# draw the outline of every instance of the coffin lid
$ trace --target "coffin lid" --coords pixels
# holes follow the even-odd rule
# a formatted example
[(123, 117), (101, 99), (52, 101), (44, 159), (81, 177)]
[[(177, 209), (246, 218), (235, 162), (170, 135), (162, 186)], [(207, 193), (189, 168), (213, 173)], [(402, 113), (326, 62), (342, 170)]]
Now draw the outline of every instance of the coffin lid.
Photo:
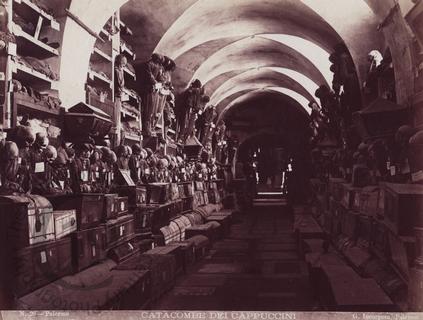
[(366, 186), (362, 188), (362, 193), (372, 193), (380, 190), (380, 187), (378, 186)]
[(171, 229), (172, 230), (178, 231), (179, 233), (180, 229), (178, 225), (175, 221), (170, 221), (169, 225), (167, 227)]
[[(196, 222), (201, 223), (202, 223), (202, 215), (201, 215), (197, 213), (192, 212), (192, 213), (185, 214), (184, 216), (188, 218), (191, 222), (191, 220), (192, 219), (193, 222), (198, 223)], [(191, 218), (190, 220), (189, 218)]]
[(174, 250), (178, 248), (180, 246), (174, 245), (168, 245), (164, 246), (158, 246), (143, 253), (147, 255), (166, 254), (171, 254)]
[(192, 184), (193, 181), (181, 181), (183, 182), (179, 182), (176, 184), (181, 185), (187, 185)]
[(404, 106), (399, 105), (391, 101), (378, 97), (367, 107), (359, 112), (361, 114), (369, 114), (378, 113), (393, 112), (405, 109), (407, 108)]
[(187, 227), (187, 226), (191, 226), (191, 221), (185, 216), (181, 216), (177, 218), (172, 221), (173, 222), (177, 224), (178, 226), (182, 226), (180, 225)]
[(177, 234), (181, 233), (180, 232), (179, 226), (175, 223), (171, 222), (170, 224), (161, 228), (160, 227), (160, 232), (165, 236), (174, 235), (175, 233)]
[(390, 189), (396, 193), (399, 194), (406, 194), (404, 195), (411, 194), (416, 195), (423, 196), (423, 185), (412, 184), (408, 184), (388, 183), (384, 183), (385, 187)]
[(150, 186), (150, 187), (153, 186), (161, 187), (169, 185), (167, 184), (169, 183), (157, 182), (150, 182), (152, 183), (148, 183), (147, 187)]
[(34, 203), (36, 204), (37, 208), (42, 209), (51, 208), (52, 210), (52, 206), (48, 199), (44, 197), (37, 195), (32, 195), (30, 196), (22, 194), (23, 195), (18, 195), (0, 196), (0, 204), (1, 202), (12, 203), (25, 203), (29, 204), (29, 208), (35, 208)]
[(215, 229), (216, 227), (213, 226), (208, 224), (200, 224), (202, 225), (197, 225), (189, 227), (188, 229), (191, 230), (197, 230), (206, 231), (211, 229)]
[(205, 224), (205, 225), (210, 226), (213, 228), (218, 228), (220, 227), (220, 223), (216, 221), (211, 221), (206, 223)]
[(106, 113), (100, 109), (84, 102), (79, 102), (79, 103), (68, 109), (68, 114), (76, 113), (79, 114), (85, 114), (94, 115), (98, 117), (111, 122), (111, 117)]
[(109, 219), (104, 225), (108, 226), (108, 227), (116, 225), (118, 223), (125, 223), (131, 220), (132, 217), (133, 219), (133, 215), (131, 214), (127, 214), (122, 216), (121, 216), (114, 219)]

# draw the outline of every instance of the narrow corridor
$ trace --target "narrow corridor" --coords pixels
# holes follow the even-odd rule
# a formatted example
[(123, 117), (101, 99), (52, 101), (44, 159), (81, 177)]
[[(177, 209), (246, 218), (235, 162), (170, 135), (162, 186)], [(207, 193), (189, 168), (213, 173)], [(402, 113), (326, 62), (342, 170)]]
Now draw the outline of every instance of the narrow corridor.
[[(243, 320), (289, 320), (302, 317), (301, 312), (353, 312), (365, 319), (365, 312), (423, 312), (423, 0), (0, 0), (0, 310), (61, 310), (144, 310), (136, 319)], [(230, 317), (211, 316), (205, 311), (254, 311), (253, 316), (274, 310), (280, 315), (293, 311), (292, 317)], [(164, 309), (178, 312), (153, 313)]]
[(229, 234), (222, 240), (214, 243), (207, 257), (199, 263), (185, 276), (179, 278), (174, 288), (160, 300), (154, 309), (173, 310), (278, 310), (301, 310), (305, 311), (310, 310), (314, 304), (311, 293), (306, 263), (302, 259), (298, 249), (298, 242), (293, 231), (293, 219), (288, 216), (287, 207), (276, 204), (266, 207), (261, 206), (259, 200), (249, 214), (241, 215), (235, 217)]

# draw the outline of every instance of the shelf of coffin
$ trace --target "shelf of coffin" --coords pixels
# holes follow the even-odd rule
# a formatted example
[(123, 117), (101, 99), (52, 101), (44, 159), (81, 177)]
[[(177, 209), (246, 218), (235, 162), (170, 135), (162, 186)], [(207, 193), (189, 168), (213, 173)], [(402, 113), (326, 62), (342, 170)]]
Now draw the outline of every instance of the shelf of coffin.
[[(138, 102), (139, 101), (139, 97), (134, 93), (128, 89), (126, 88), (124, 88), (123, 91), (128, 97), (129, 98), (130, 98)], [(130, 99), (126, 100), (123, 99), (122, 101), (130, 101)]]
[(131, 132), (124, 130), (125, 139), (131, 140), (133, 141), (140, 142), (141, 138), (141, 136)]
[[(126, 105), (122, 103), (121, 108), (121, 114), (125, 117), (130, 117), (134, 119), (138, 120), (140, 116), (139, 112), (135, 112), (135, 111), (130, 109), (126, 107)], [(134, 107), (136, 107), (135, 105)]]
[(135, 60), (136, 55), (135, 52), (132, 51), (126, 44), (127, 43), (122, 42), (120, 45), (120, 49), (121, 53), (125, 53), (131, 57), (131, 59)]
[(135, 73), (130, 70), (128, 69), (130, 68), (125, 67), (124, 70), (124, 72), (130, 76), (135, 80), (136, 80), (136, 76)]
[(37, 20), (40, 16), (45, 19), (49, 21), (50, 23), (51, 28), (55, 30), (60, 31), (60, 25), (54, 17), (39, 7), (34, 3), (29, 0), (14, 0), (14, 4), (13, 8), (20, 16), (25, 17), (33, 17), (33, 20)]
[(7, 54), (11, 56), (16, 56), (17, 54), (17, 47), (16, 43), (10, 42), (8, 45), (7, 50)]
[(13, 78), (27, 84), (31, 86), (35, 89), (41, 89), (49, 88), (53, 90), (58, 90), (58, 81), (53, 80), (44, 74), (33, 69), (29, 67), (16, 62), (11, 62), (11, 69), (13, 74)]
[(42, 101), (38, 102), (39, 103), (34, 102), (34, 99), (27, 95), (22, 93), (17, 92), (13, 92), (13, 100), (15, 104), (20, 110), (24, 109), (33, 111), (35, 113), (42, 112), (58, 116), (62, 114), (64, 112), (64, 108), (63, 107), (59, 107), (55, 109), (45, 106)]
[(112, 57), (100, 49), (96, 47), (95, 47), (93, 51), (93, 53), (105, 60), (109, 62), (112, 62)]
[(131, 30), (122, 20), (119, 21), (120, 27), (127, 28), (125, 29), (129, 30), (130, 33), (133, 34), (132, 28)]
[(33, 36), (29, 34), (22, 30), (20, 26), (12, 22), (12, 27), (13, 33), (16, 37), (18, 49), (24, 56), (31, 56), (39, 58), (44, 58), (54, 56), (59, 56), (59, 50), (56, 49), (37, 39)]
[(102, 34), (106, 36), (107, 37), (107, 41), (111, 41), (112, 37), (111, 33), (106, 30), (107, 29), (103, 28), (100, 31), (100, 35)]
[(91, 70), (88, 71), (88, 79), (92, 80), (93, 81), (99, 80), (101, 82), (107, 84), (110, 89), (112, 86), (112, 81), (106, 77), (95, 71), (91, 69)]

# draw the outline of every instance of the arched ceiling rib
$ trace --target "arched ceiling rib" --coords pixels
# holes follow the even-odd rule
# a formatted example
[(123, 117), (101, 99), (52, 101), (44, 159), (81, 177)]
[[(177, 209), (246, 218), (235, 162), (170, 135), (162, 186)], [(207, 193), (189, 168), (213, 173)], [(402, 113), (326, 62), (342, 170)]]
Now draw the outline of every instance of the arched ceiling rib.
[[(125, 5), (121, 7), (120, 12), (123, 21), (134, 31), (134, 35), (131, 37), (131, 41), (137, 54), (136, 63), (148, 60), (161, 38), (184, 11), (198, 0), (129, 0)], [(105, 3), (111, 0), (96, 0)], [(81, 0), (87, 2), (87, 0)]]
[[(275, 67), (264, 67), (262, 68), (255, 68), (245, 71), (236, 73), (235, 76), (233, 73), (229, 74), (225, 73), (226, 77), (220, 77), (219, 87), (216, 86), (212, 88), (213, 95), (211, 101), (212, 104), (219, 104), (226, 99), (230, 90), (236, 88), (238, 83), (241, 82), (251, 81), (253, 84), (257, 78), (266, 74), (271, 78), (273, 74), (273, 79), (299, 93), (305, 97), (310, 101), (315, 101), (314, 94), (318, 87), (317, 84), (302, 74), (291, 69)], [(210, 88), (207, 84), (207, 88), (210, 89)]]
[(282, 67), (298, 71), (312, 80), (316, 83), (320, 84), (325, 83), (325, 79), (320, 72), (308, 59), (298, 52), (293, 49), (275, 41), (266, 39), (259, 37), (248, 37), (233, 43), (220, 50), (211, 56), (198, 68), (192, 79), (200, 79), (204, 84), (226, 72), (236, 70), (245, 70), (249, 69), (269, 66)]
[(227, 37), (223, 38), (206, 42), (188, 51), (177, 59), (175, 61), (176, 65), (176, 69), (172, 76), (172, 80), (173, 84), (177, 91), (181, 91), (185, 89), (189, 83), (192, 77), (195, 72), (208, 57), (212, 54), (218, 51), (231, 43), (242, 39), (242, 37)]
[(207, 41), (218, 39), (222, 37), (248, 36), (266, 33), (278, 33), (301, 37), (315, 43), (330, 53), (336, 44), (342, 41), (349, 47), (356, 65), (363, 63), (363, 75), (366, 68), (365, 64), (367, 53), (372, 49), (381, 48), (376, 27), (378, 22), (367, 4), (361, 0), (342, 0), (342, 10), (330, 0), (317, 1), (313, 0), (269, 0), (264, 2), (252, 0), (236, 0), (232, 1), (220, 0), (213, 1), (199, 0), (181, 15), (163, 37), (155, 49), (160, 52), (166, 52), (173, 57), (178, 57), (193, 48)]
[[(195, 72), (199, 67), (209, 61), (208, 57), (217, 56), (223, 58), (224, 53), (218, 54), (221, 50), (227, 52), (228, 47), (235, 46), (237, 41), (242, 41), (241, 44), (245, 46), (254, 46), (255, 42), (252, 40), (261, 38), (276, 41), (274, 42), (269, 42), (269, 47), (273, 46), (277, 47), (277, 43), (283, 44), (278, 49), (283, 50), (288, 47), (296, 51), (300, 55), (304, 56), (308, 61), (316, 67), (322, 75), (321, 81), (325, 80), (328, 85), (332, 82), (333, 75), (330, 71), (329, 53), (312, 42), (299, 37), (282, 34), (264, 34), (262, 35), (257, 35), (253, 38), (238, 37), (222, 38), (204, 43), (186, 52), (176, 60), (177, 68), (174, 78), (174, 86), (179, 89), (182, 89), (195, 78), (205, 81), (201, 72)], [(279, 66), (280, 61), (275, 59), (275, 61), (269, 61), (269, 65)], [(235, 67), (229, 64), (226, 66), (229, 70)], [(257, 59), (254, 55), (251, 59)], [(243, 55), (242, 51), (238, 54)], [(237, 70), (239, 68), (237, 63)]]
[(286, 75), (291, 78), (298, 83), (310, 94), (311, 98), (311, 100), (314, 100), (315, 93), (319, 86), (313, 81), (299, 72), (289, 69), (285, 68), (273, 67), (267, 67), (264, 69), (269, 69), (278, 72), (282, 73)]
[[(192, 79), (183, 79), (185, 83), (189, 83), (195, 79), (200, 79), (203, 83), (207, 82), (223, 73), (234, 70), (240, 70), (266, 66), (285, 67), (299, 72), (305, 75), (320, 85), (325, 83), (329, 85), (331, 83), (333, 75), (329, 70), (330, 65), (328, 60), (329, 54), (322, 49), (316, 49), (316, 46), (307, 41), (298, 41), (300, 45), (296, 45), (292, 42), (286, 41), (286, 45), (281, 39), (286, 35), (272, 35), (280, 40), (267, 39), (261, 36), (248, 37), (234, 42), (219, 50), (204, 60), (197, 70), (192, 75)], [(183, 63), (192, 63), (190, 59), (185, 60), (183, 55), (178, 63), (183, 67)], [(323, 55), (327, 62), (319, 63)], [(300, 39), (291, 36), (291, 40)]]
[(333, 74), (330, 70), (331, 62), (329, 61), (329, 57), (330, 53), (314, 43), (303, 38), (284, 34), (264, 34), (259, 36), (261, 37), (277, 41), (283, 44), (292, 48), (302, 54), (316, 66), (322, 74), (328, 84), (332, 83)]
[[(219, 105), (219, 103), (228, 97), (237, 92), (253, 88), (258, 89), (266, 87), (278, 86), (287, 88), (287, 89), (291, 90), (304, 97), (302, 101), (308, 101), (305, 103), (306, 111), (308, 108), (308, 102), (313, 100), (313, 96), (299, 83), (289, 76), (283, 73), (270, 69), (263, 68), (265, 69), (254, 69), (243, 73), (230, 79), (221, 85), (212, 95), (210, 103), (215, 105)], [(219, 106), (218, 111), (220, 111), (221, 106)]]
[[(111, 13), (120, 9), (122, 18), (134, 31), (133, 43), (137, 54), (137, 62), (146, 61), (154, 50), (176, 58), (179, 67), (174, 74), (177, 89), (181, 83), (188, 82), (192, 75), (210, 56), (231, 43), (244, 37), (254, 35), (284, 43), (286, 47), (292, 47), (301, 52), (305, 52), (300, 43), (306, 41), (313, 43), (330, 53), (336, 43), (344, 41), (352, 54), (355, 64), (360, 67), (361, 81), (365, 74), (367, 53), (373, 49), (381, 49), (381, 39), (376, 27), (379, 22), (366, 2), (376, 11), (380, 9), (375, 4), (377, 0), (342, 0), (342, 4), (334, 4), (333, 0), (268, 0), (264, 1), (250, 0), (180, 0), (176, 1), (162, 0), (72, 0), (70, 8), (88, 27), (98, 32), (107, 20)], [(73, 46), (74, 33), (81, 31), (71, 22), (65, 27), (64, 42), (62, 49), (63, 58), (74, 56), (83, 65), (87, 64), (94, 41), (79, 47)], [(87, 75), (82, 72), (76, 75), (74, 69), (62, 67), (60, 72), (64, 85), (60, 90), (62, 96), (67, 90), (78, 91), (77, 97), (84, 94), (83, 83)], [(296, 68), (292, 69), (304, 74), (318, 84), (322, 82)], [(267, 66), (290, 68), (268, 60)], [(293, 42), (289, 46), (288, 41), (292, 35), (304, 39)], [(330, 78), (326, 64), (322, 77), (326, 81)], [(312, 57), (307, 57), (310, 62), (315, 63)], [(386, 5), (387, 10), (392, 6)], [(273, 36), (277, 34), (284, 36)]]
[[(222, 99), (220, 103), (217, 103), (217, 112), (221, 112), (225, 109), (233, 102), (228, 98), (239, 92), (247, 91), (264, 90), (277, 87), (278, 83), (260, 82), (258, 83), (248, 83), (239, 85), (239, 87), (234, 89), (229, 92), (225, 99)], [(289, 96), (298, 103), (299, 106), (303, 109), (305, 113), (310, 114), (310, 109), (308, 106), (308, 101), (305, 97), (293, 90), (286, 88), (284, 88), (286, 96)], [(224, 100), (228, 103), (223, 103)], [(303, 97), (299, 99), (298, 97)]]
[(275, 0), (262, 1), (250, 0), (233, 0), (229, 2), (225, 0), (199, 0), (180, 16), (162, 38), (156, 48), (160, 52), (168, 52), (174, 58), (206, 41), (217, 39), (223, 36), (246, 36), (264, 33), (284, 33), (302, 37), (322, 45), (329, 50), (341, 39), (332, 28), (312, 9), (298, 0), (287, 0), (283, 1)]

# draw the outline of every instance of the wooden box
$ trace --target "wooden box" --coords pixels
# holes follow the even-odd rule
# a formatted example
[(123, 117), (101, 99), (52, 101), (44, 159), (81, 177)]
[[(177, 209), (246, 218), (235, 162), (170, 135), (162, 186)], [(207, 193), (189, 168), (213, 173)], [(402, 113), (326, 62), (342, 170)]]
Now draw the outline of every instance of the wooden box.
[(125, 215), (112, 220), (107, 221), (104, 225), (106, 230), (106, 245), (108, 249), (126, 241), (134, 236), (134, 220), (132, 215)]
[(101, 261), (105, 258), (106, 254), (106, 229), (102, 226), (94, 228), (78, 231), (72, 234), (72, 255), (73, 269), (75, 273), (85, 269), (92, 265), (97, 263)]
[(54, 226), (55, 234), (55, 239), (57, 240), (64, 237), (64, 236), (68, 235), (77, 230), (76, 210), (64, 210), (62, 211), (53, 211)]
[(401, 236), (410, 236), (414, 235), (414, 227), (423, 226), (423, 185), (404, 184), (384, 183), (384, 208), (386, 225), (397, 234)]
[(104, 208), (103, 213), (104, 211), (103, 220), (103, 221), (107, 221), (105, 220), (116, 218), (117, 214), (117, 209), (115, 205), (116, 198), (118, 197), (118, 194), (113, 193), (111, 194), (104, 194)]
[(117, 266), (114, 270), (149, 270), (151, 279), (151, 300), (154, 301), (161, 297), (166, 291), (173, 287), (176, 275), (176, 258), (172, 255), (161, 255), (147, 254), (148, 250), (145, 254), (137, 254)]
[(77, 222), (78, 230), (82, 230), (91, 228), (96, 226), (102, 221), (104, 213), (104, 198), (103, 194), (95, 193), (85, 193), (81, 194), (63, 195), (61, 196), (49, 197), (49, 199), (52, 203), (55, 210), (69, 210), (74, 209), (76, 210)]
[(55, 239), (53, 213), (53, 208), (51, 204), (46, 198), (35, 195), (18, 195), (14, 196), (0, 196), (0, 230), (3, 235), (7, 235), (5, 239), (7, 242), (1, 245), (9, 245), (16, 249), (22, 248), (31, 245)]
[(120, 263), (121, 263), (140, 251), (140, 247), (137, 242), (135, 235), (133, 238), (126, 241), (120, 244), (115, 247), (108, 250), (107, 256), (115, 262), (119, 264)]
[(115, 190), (119, 195), (123, 197), (124, 196), (128, 197), (128, 203), (130, 207), (133, 207), (139, 204), (146, 204), (147, 202), (147, 186), (120, 186), (115, 188)]
[(168, 185), (167, 183), (151, 183), (147, 185), (147, 203), (152, 204), (163, 204), (167, 202), (169, 200)]
[(152, 226), (152, 220), (154, 209), (142, 205), (138, 205), (132, 212), (134, 220), (134, 224), (135, 232), (138, 233), (146, 233), (151, 232)]
[(38, 244), (19, 250), (16, 254), (15, 259), (9, 257), (10, 261), (8, 273), (11, 280), (11, 291), (18, 297), (33, 291), (72, 272), (71, 255), (71, 241), (68, 237), (62, 239)]

